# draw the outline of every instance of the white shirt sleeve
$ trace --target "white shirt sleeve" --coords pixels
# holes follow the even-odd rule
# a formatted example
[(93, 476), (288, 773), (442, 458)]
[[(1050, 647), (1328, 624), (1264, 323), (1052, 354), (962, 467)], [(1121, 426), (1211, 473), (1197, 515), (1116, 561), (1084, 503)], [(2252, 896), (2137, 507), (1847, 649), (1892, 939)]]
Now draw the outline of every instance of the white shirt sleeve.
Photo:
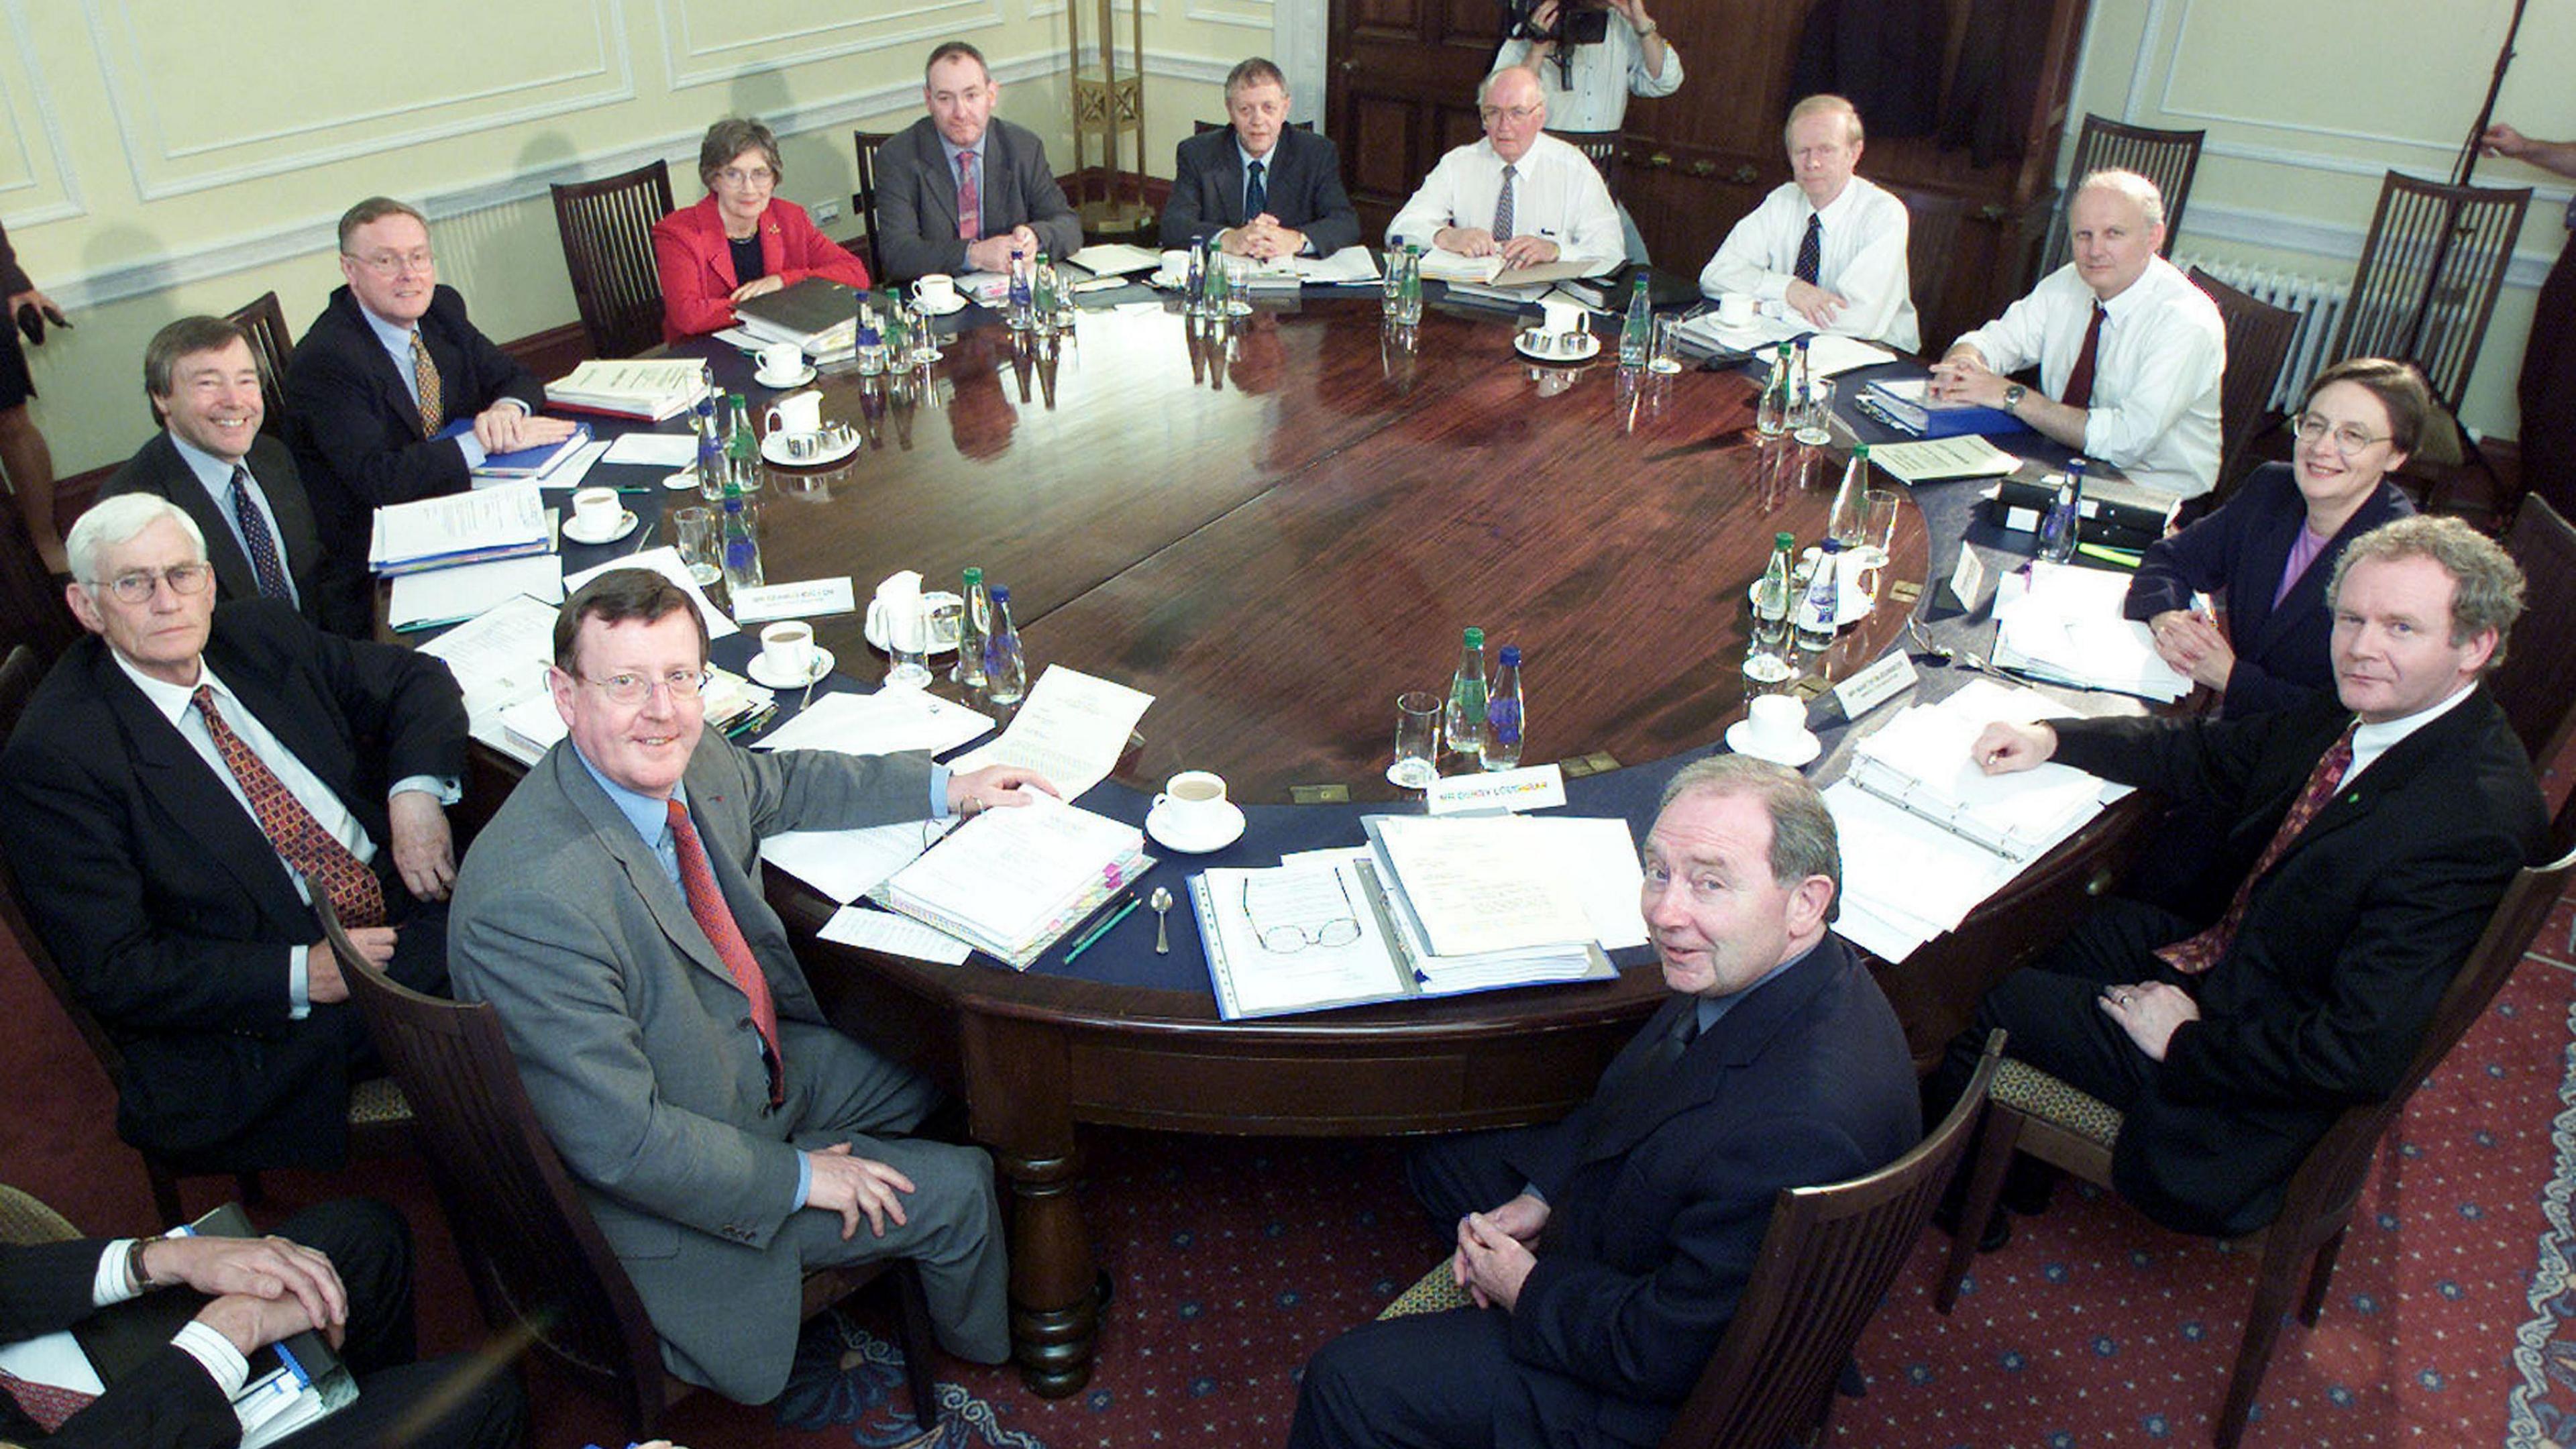
[[(1951, 347), (1972, 346), (1994, 372), (2008, 374), (2038, 363), (2044, 355), (2044, 340), (2052, 310), (2054, 274), (2026, 296), (2010, 304), (2003, 316), (1959, 338)], [(2076, 280), (2074, 286), (2089, 298), (2091, 290)], [(2060, 272), (2072, 281), (2071, 264)], [(2053, 398), (2058, 389), (2047, 389)]]
[(1570, 146), (1565, 148), (1573, 163), (1562, 170), (1571, 191), (1566, 208), (1566, 226), (1557, 238), (1561, 260), (1589, 263), (1586, 275), (1598, 275), (1614, 270), (1626, 262), (1626, 242), (1618, 211), (1596, 166)]
[(1460, 162), (1472, 153), (1472, 148), (1457, 148), (1444, 155), (1388, 225), (1387, 237), (1390, 244), (1400, 241), (1417, 243), (1429, 250), (1434, 233), (1456, 223), (1456, 193), (1463, 168)]
[(1784, 297), (1791, 273), (1773, 262), (1779, 251), (1778, 235), (1787, 223), (1783, 214), (1798, 211), (1796, 187), (1792, 184), (1777, 188), (1733, 226), (1700, 275), (1700, 291), (1713, 298), (1726, 293), (1747, 293), (1762, 301), (1777, 301)]
[(1830, 331), (1841, 335), (1886, 342), (1910, 352), (1920, 347), (1919, 326), (1911, 303), (1909, 262), (1910, 218), (1901, 200), (1883, 192), (1864, 193), (1864, 205), (1854, 207), (1850, 227), (1858, 246), (1838, 260), (1830, 254), (1843, 251), (1841, 245), (1828, 246), (1826, 285), (1847, 303)]

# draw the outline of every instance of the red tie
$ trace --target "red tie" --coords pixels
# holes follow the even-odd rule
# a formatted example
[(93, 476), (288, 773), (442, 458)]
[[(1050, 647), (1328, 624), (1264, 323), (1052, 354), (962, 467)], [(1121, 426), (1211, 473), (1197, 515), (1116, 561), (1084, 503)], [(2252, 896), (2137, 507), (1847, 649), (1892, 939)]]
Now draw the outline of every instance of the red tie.
[(976, 151), (965, 151), (958, 154), (958, 230), (960, 239), (971, 242), (981, 239), (980, 190), (976, 181)]
[(2067, 406), (2079, 409), (2089, 407), (2093, 392), (2100, 339), (2106, 312), (2098, 298), (2093, 304), (2091, 318), (2076, 362), (2068, 378), (2062, 402)]
[(262, 829), (280, 855), (303, 876), (309, 888), (321, 888), (345, 928), (354, 929), (384, 925), (386, 913), (381, 884), (370, 868), (321, 825), (247, 743), (235, 734), (217, 711), (210, 685), (200, 684), (192, 695), (222, 758), (245, 793)]
[(2219, 923), (2183, 941), (2157, 949), (2156, 954), (2176, 970), (2190, 975), (2205, 972), (2227, 952), (2241, 923), (2253, 886), (2272, 866), (2339, 787), (2353, 757), (2352, 741), (2357, 718), (2321, 757), (2304, 788), (2282, 820), (2254, 867), (2241, 883)]
[(94, 1401), (96, 1396), (65, 1388), (24, 1379), (0, 1369), (0, 1385), (45, 1435), (55, 1435), (67, 1420)]
[(779, 1055), (776, 1012), (769, 985), (717, 884), (706, 852), (684, 805), (676, 799), (667, 801), (667, 819), (674, 836), (683, 888), (692, 916), (701, 927), (748, 1000), (753, 1021), (764, 1045), (772, 1108), (783, 1103), (782, 1059)]

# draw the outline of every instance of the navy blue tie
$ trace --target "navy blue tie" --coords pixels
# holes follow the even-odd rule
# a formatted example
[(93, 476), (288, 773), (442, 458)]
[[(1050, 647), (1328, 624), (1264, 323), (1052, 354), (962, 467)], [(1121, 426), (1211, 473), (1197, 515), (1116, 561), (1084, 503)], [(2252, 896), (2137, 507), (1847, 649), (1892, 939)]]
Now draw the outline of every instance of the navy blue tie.
[(1255, 161), (1250, 164), (1244, 219), (1248, 222), (1267, 212), (1267, 196), (1263, 162)]
[(260, 510), (247, 491), (250, 477), (244, 467), (235, 465), (230, 482), (230, 500), (262, 597), (293, 602), (288, 580), (273, 536)]
[(1795, 263), (1794, 273), (1795, 279), (1814, 285), (1819, 284), (1821, 256), (1821, 223), (1819, 215), (1811, 212)]

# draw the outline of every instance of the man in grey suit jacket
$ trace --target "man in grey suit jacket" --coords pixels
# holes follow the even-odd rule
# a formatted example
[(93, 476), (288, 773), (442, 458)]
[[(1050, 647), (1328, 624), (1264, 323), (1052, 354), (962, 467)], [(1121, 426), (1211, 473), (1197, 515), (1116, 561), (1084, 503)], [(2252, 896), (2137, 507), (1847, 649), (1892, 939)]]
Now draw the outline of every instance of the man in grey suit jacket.
[(1007, 270), (1013, 250), (1064, 257), (1083, 246), (1081, 224), (1048, 167), (1042, 143), (1032, 132), (991, 116), (1001, 92), (975, 46), (952, 40), (934, 49), (925, 68), (924, 100), (930, 114), (885, 143), (876, 160), (878, 235), (885, 278), (899, 282), (932, 273)]
[(339, 632), (362, 638), (365, 621), (324, 621), (315, 580), (321, 555), (321, 540), (302, 481), (284, 444), (262, 432), (265, 413), (258, 362), (243, 329), (223, 318), (192, 315), (164, 326), (147, 345), (143, 374), (147, 394), (166, 428), (142, 446), (99, 490), (100, 499), (139, 491), (164, 497), (184, 509), (204, 534), (220, 601), (264, 597), (282, 598), (315, 624), (347, 623)]
[(921, 755), (866, 757), (796, 751), (754, 754), (702, 733), (706, 626), (684, 593), (657, 574), (635, 568), (607, 573), (567, 599), (556, 624), (550, 690), (571, 734), (539, 762), (477, 839), (459, 875), (451, 924), (451, 972), (459, 997), (496, 1005), (535, 1108), (643, 1300), (672, 1372), (743, 1402), (766, 1402), (784, 1387), (798, 1334), (801, 1279), (807, 1268), (899, 1256), (918, 1264), (941, 1343), (962, 1358), (994, 1364), (1009, 1356), (1003, 1239), (988, 1157), (979, 1149), (905, 1137), (936, 1104), (926, 1081), (828, 1025), (759, 882), (758, 839), (776, 831), (856, 827), (1026, 802), (1036, 776), (1002, 766), (953, 776)]
[[(1253, 57), (1237, 64), (1226, 81), (1225, 98), (1231, 125), (1183, 140), (1176, 149), (1175, 180), (1159, 226), (1162, 245), (1174, 248), (1215, 233), (1225, 253), (1260, 258), (1327, 255), (1358, 240), (1360, 225), (1340, 179), (1337, 149), (1330, 140), (1286, 124), (1291, 101), (1283, 73), (1267, 58)], [(1261, 168), (1257, 193), (1247, 164)]]

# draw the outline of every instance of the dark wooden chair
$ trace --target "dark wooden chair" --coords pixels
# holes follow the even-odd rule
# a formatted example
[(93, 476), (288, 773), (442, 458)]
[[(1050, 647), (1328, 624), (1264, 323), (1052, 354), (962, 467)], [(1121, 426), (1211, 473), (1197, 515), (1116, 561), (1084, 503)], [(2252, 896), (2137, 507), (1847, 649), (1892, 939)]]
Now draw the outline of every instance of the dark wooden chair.
[(248, 335), (259, 372), (264, 411), (261, 432), (284, 441), (286, 408), (282, 379), (296, 342), (276, 292), (271, 290), (250, 303), (225, 315)]
[[(2456, 420), (2533, 193), (2531, 188), (2457, 187), (2387, 172), (2331, 357), (2381, 356), (2413, 362), (2423, 373), (2435, 400)], [(2495, 478), (2474, 438), (2463, 429), (2458, 438), (2466, 456)], [(2513, 499), (2498, 499), (2497, 518), (2510, 516)]]
[[(533, 1110), (494, 1007), (427, 996), (393, 981), (356, 950), (325, 902), (320, 913), (350, 991), (397, 1080), (420, 1106), (423, 1153), (486, 1322), (494, 1331), (540, 1344), (577, 1378), (619, 1402), (631, 1441), (654, 1439), (664, 1410), (694, 1387), (665, 1371), (659, 1340), (630, 1279), (601, 1232)], [(891, 1271), (901, 1295), (900, 1334), (916, 1421), (924, 1429), (935, 1428), (938, 1410), (923, 1352), (931, 1333), (918, 1276), (908, 1262), (890, 1261), (815, 1272), (806, 1277), (802, 1312), (809, 1318)]]
[[(1967, 1089), (1940, 1124), (1915, 1148), (1877, 1172), (1836, 1184), (1781, 1191), (1737, 1309), (1704, 1371), (1661, 1441), (1662, 1449), (1767, 1449), (1821, 1441), (1841, 1375), (1858, 1341), (1912, 1252), (1927, 1219), (1967, 1155), (1976, 1122), (2001, 1059), (2006, 1034), (1994, 1031)], [(1381, 1319), (1467, 1306), (1445, 1260), (1380, 1314)]]
[(550, 189), (567, 265), (582, 322), (596, 357), (631, 358), (660, 344), (663, 302), (650, 236), (651, 226), (674, 209), (667, 164), (657, 160), (628, 172), (587, 182), (551, 185)]
[(2195, 266), (2188, 278), (2216, 303), (2225, 324), (2226, 365), (2222, 381), (2222, 452), (2212, 504), (2223, 503), (2239, 479), (2242, 458), (2248, 445), (2274, 421), (2269, 402), (2289, 353), (2302, 314), (2261, 301)]
[(892, 133), (877, 133), (861, 130), (853, 132), (858, 188), (852, 195), (851, 206), (854, 215), (862, 222), (866, 248), (865, 261), (871, 278), (882, 280), (876, 206), (875, 160), (881, 147), (892, 138)]
[(1616, 130), (1594, 131), (1551, 130), (1547, 134), (1574, 147), (1585, 155), (1600, 173), (1614, 201), (1620, 198), (1621, 133)]
[(2504, 538), (2505, 547), (2520, 566), (2526, 581), (2525, 611), (2515, 628), (2505, 662), (2494, 670), (2487, 683), (2537, 767), (2544, 768), (2557, 759), (2576, 732), (2576, 650), (2567, 642), (2576, 638), (2576, 529), (2541, 495), (2524, 497)]
[[(0, 488), (0, 651), (21, 644), (34, 649), (40, 671), (83, 633), (64, 600), (63, 591), (42, 558), (14, 500)], [(68, 529), (69, 517), (57, 487), (58, 526)]]
[[(2292, 1176), (2279, 1217), (2264, 1231), (2254, 1294), (2225, 1404), (2212, 1432), (2217, 1449), (2234, 1449), (2243, 1434), (2295, 1289), (2305, 1279), (2297, 1313), (2312, 1328), (2322, 1313), (2334, 1265), (2382, 1140), (2419, 1084), (2481, 1015), (2530, 945), (2576, 867), (2576, 854), (2518, 872), (2432, 1016), (2399, 1092), (2386, 1101), (2345, 1110)], [(1939, 1312), (1950, 1312), (1976, 1249), (1976, 1226), (1988, 1222), (2000, 1198), (2006, 1168), (2019, 1150), (2097, 1184), (2109, 1185), (2112, 1146), (2121, 1125), (2120, 1112), (2044, 1072), (2008, 1059), (1994, 1079), (1986, 1129), (1969, 1178), (1961, 1219), (1935, 1299)]]
[[(14, 871), (5, 857), (0, 857), (0, 918), (51, 993), (66, 1012), (118, 1093), (122, 1093), (125, 1072), (120, 1045), (79, 997), (26, 915)], [(353, 1156), (383, 1156), (409, 1149), (413, 1116), (401, 1093), (387, 1079), (375, 1078), (352, 1085), (349, 1107), (350, 1150)], [(32, 651), (21, 644), (0, 665), (0, 741), (12, 731), (41, 675)], [(185, 1178), (226, 1174), (182, 1167), (147, 1151), (142, 1154), (159, 1222), (169, 1225), (185, 1221), (178, 1184)], [(245, 1201), (257, 1202), (262, 1195), (257, 1173), (232, 1174)]]
[(2169, 258), (2181, 224), (2206, 131), (2148, 129), (2090, 114), (2084, 118), (2068, 174), (2067, 189), (2059, 202), (2038, 274), (2044, 277), (2066, 263), (2071, 253), (2066, 219), (2074, 188), (2089, 174), (2109, 167), (2134, 171), (2154, 182), (2164, 202), (2166, 233), (2161, 253)]

